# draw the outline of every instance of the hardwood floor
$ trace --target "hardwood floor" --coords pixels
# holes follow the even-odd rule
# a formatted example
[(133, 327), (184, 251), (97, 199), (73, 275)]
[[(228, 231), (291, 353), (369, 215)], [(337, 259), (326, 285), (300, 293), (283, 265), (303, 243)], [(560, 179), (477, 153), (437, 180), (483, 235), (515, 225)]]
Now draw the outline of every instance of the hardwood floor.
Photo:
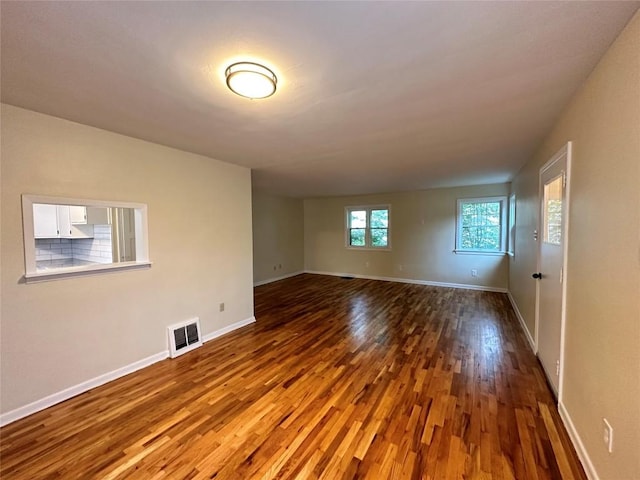
[(586, 479), (563, 428), (541, 368), (529, 348), (505, 294), (313, 275), (303, 275), (255, 289), (256, 323), (205, 344), (202, 348), (173, 360), (163, 361), (0, 429), (0, 476), (4, 479), (165, 479), (207, 478), (224, 479), (353, 479), (573, 479)]

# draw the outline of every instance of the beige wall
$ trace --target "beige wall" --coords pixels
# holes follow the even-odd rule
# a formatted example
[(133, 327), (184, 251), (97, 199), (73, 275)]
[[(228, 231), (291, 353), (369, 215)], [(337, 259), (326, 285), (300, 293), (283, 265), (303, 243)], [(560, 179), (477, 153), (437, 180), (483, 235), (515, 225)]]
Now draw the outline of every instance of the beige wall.
[[(535, 269), (536, 247), (531, 234), (538, 221), (537, 184), (539, 167), (568, 141), (573, 141), (573, 158), (568, 265), (566, 339), (563, 402), (600, 479), (638, 479), (640, 475), (640, 255), (639, 244), (640, 222), (640, 14), (636, 14), (625, 30), (602, 59), (581, 90), (573, 99), (538, 152), (514, 180), (513, 187), (518, 196), (518, 241), (510, 272), (510, 289), (532, 332), (534, 324), (535, 284), (529, 276)], [(609, 455), (603, 441), (603, 417), (608, 419), (614, 428), (614, 452)]]
[[(1, 304), (1, 409), (6, 412), (167, 349), (166, 326), (199, 315), (204, 334), (253, 316), (252, 276), (251, 187), (249, 170), (203, 157), (2, 104), (1, 156), (2, 160)], [(30, 284), (21, 283), (24, 267), (21, 210), (21, 197), (23, 193), (146, 203), (148, 207), (150, 269), (105, 274)], [(218, 302), (226, 302), (225, 312), (219, 313)]]
[(253, 230), (253, 266), (254, 284), (300, 272), (304, 269), (304, 234), (303, 225), (304, 219), (303, 200), (276, 196), (254, 191), (252, 198)]
[[(448, 283), (475, 285), (506, 289), (508, 277), (508, 263), (505, 256), (455, 254), (456, 200), (460, 198), (509, 195), (509, 184), (498, 184), (471, 187), (445, 188), (411, 192), (363, 196), (308, 199), (304, 201), (305, 270), (314, 271)], [(391, 251), (360, 251), (345, 248), (345, 206), (389, 204), (391, 208)], [(471, 269), (478, 269), (478, 278), (471, 277)]]

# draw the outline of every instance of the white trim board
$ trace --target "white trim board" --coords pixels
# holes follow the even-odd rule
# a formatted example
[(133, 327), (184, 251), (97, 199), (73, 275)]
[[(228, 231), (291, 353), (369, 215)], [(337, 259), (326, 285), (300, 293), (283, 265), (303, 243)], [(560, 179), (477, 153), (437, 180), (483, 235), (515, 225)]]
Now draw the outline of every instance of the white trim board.
[[(570, 438), (572, 444), (575, 449), (581, 463), (589, 480), (599, 480), (599, 477), (579, 434), (563, 402), (560, 400), (557, 406), (559, 414)], [(508, 291), (508, 297), (519, 320), (534, 354), (536, 354), (535, 343), (533, 338), (526, 326), (524, 319), (510, 291)]]
[[(18, 420), (57, 404), (124, 376), (147, 367), (153, 364), (169, 358), (169, 351), (165, 350), (137, 361), (65, 389), (0, 415), (0, 427), (4, 426)], [(247, 319), (239, 321), (203, 336), (202, 341), (206, 342), (219, 337), (234, 330), (255, 322), (256, 320), (254, 316)]]
[(15, 421), (64, 401), (107, 383), (168, 358), (169, 354), (168, 349), (125, 366), (98, 376), (50, 395), (38, 400), (0, 415), (0, 426), (4, 426)]
[(601, 480), (590, 458), (586, 448), (564, 404), (560, 401), (558, 404), (558, 408), (559, 414), (566, 429), (573, 445), (585, 471), (586, 476), (590, 480)]
[(507, 294), (513, 309), (520, 323), (521, 327), (524, 332), (533, 353), (536, 354), (536, 349), (535, 342), (532, 336), (527, 327), (524, 319), (510, 291), (507, 291)]
[(476, 285), (452, 283), (438, 282), (414, 279), (410, 279), (393, 277), (385, 277), (333, 272), (318, 271), (306, 270), (304, 273), (310, 274), (357, 278), (373, 280), (388, 281), (393, 282), (445, 287), (452, 288), (467, 289), (485, 291), (504, 293), (507, 293), (507, 288)]
[(205, 335), (203, 335), (202, 340), (205, 343), (209, 341), (224, 335), (230, 332), (248, 325), (257, 322), (254, 316), (251, 317), (234, 323)]
[(260, 281), (254, 283), (254, 287), (255, 287), (271, 283), (289, 278), (303, 274), (305, 272), (301, 270), (302, 271), (298, 271), (280, 276)]

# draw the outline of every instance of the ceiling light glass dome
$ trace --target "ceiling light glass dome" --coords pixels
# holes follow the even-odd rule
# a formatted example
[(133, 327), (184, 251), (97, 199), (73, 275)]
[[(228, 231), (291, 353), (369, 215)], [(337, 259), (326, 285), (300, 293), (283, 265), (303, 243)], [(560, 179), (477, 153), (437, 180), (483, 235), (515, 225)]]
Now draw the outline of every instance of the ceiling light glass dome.
[(225, 72), (227, 86), (235, 93), (241, 96), (253, 99), (259, 99), (268, 97), (274, 94), (276, 90), (277, 79), (274, 73), (268, 68), (256, 63), (250, 62), (240, 62), (230, 65)]

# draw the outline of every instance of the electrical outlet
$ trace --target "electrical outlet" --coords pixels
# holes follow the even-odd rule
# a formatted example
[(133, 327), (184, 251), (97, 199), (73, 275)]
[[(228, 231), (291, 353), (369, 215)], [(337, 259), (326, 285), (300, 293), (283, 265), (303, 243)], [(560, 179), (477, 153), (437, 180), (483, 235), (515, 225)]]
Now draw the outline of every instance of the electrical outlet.
[(370, 266), (369, 261), (366, 261), (365, 263), (365, 267), (369, 268), (368, 267)]
[(220, 312), (224, 312), (225, 308), (225, 304), (224, 302), (219, 304), (219, 310)]
[(607, 448), (609, 453), (613, 453), (613, 429), (609, 422), (608, 422), (606, 418), (603, 418), (603, 427), (604, 425), (603, 434), (603, 440)]
[(474, 277), (478, 277), (478, 270), (476, 269), (471, 269), (471, 276)]
[(403, 266), (404, 265), (400, 264), (398, 266), (398, 271), (403, 271)]
[(279, 264), (278, 267), (278, 269), (281, 269), (282, 268), (282, 264)]

